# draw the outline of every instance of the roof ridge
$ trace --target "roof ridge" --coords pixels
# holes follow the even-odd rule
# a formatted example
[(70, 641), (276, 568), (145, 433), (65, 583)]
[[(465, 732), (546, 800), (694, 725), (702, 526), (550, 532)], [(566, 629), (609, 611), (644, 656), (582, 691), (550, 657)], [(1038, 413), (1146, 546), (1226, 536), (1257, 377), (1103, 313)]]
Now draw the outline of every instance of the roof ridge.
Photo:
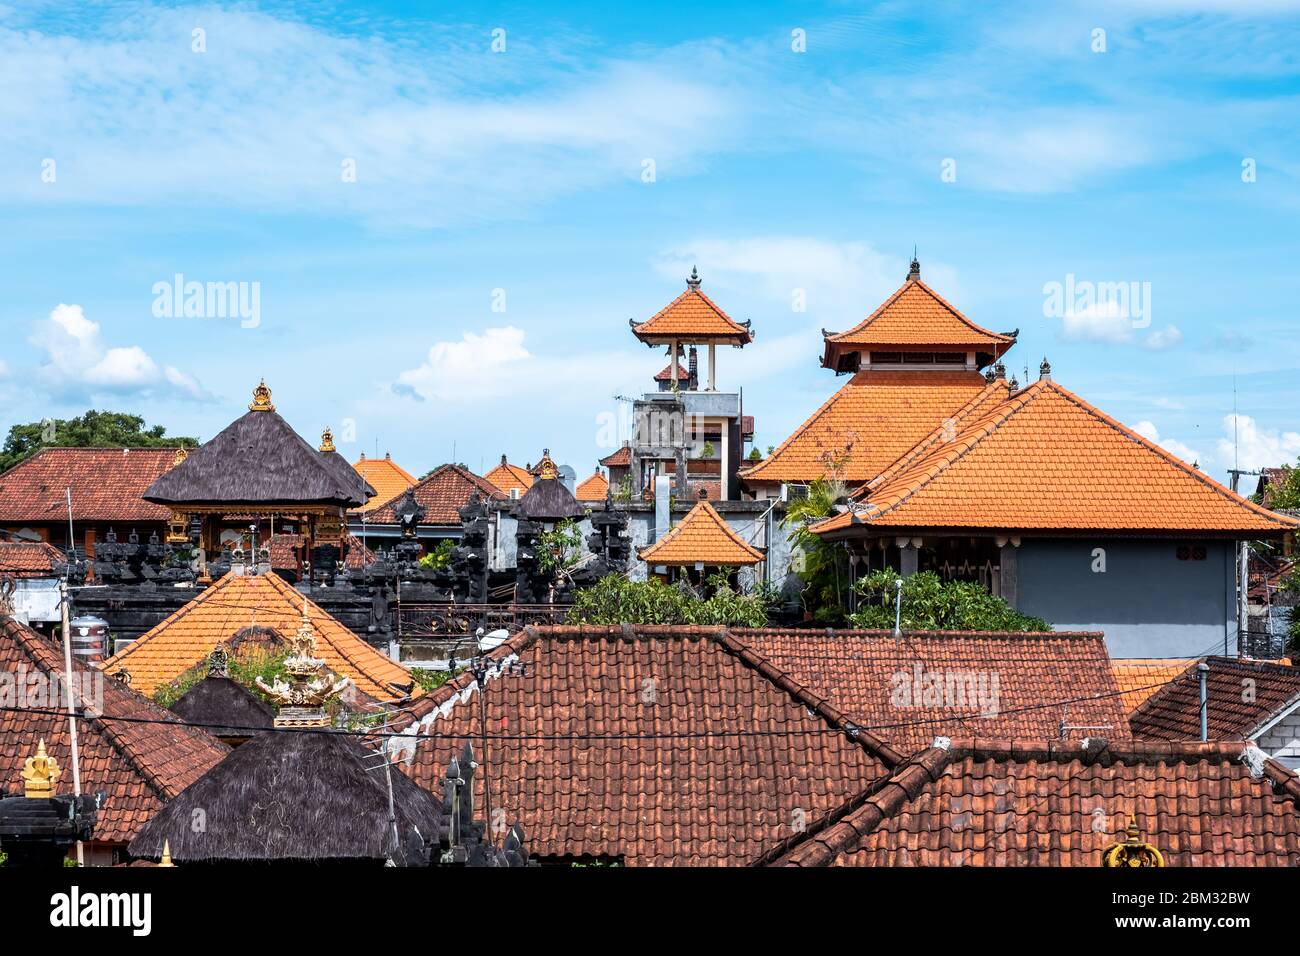
[[(958, 435), (954, 436), (951, 445), (963, 447), (955, 454), (922, 456), (912, 467), (899, 473), (895, 480), (904, 483), (907, 474), (914, 470), (924, 476), (909, 485), (905, 494), (889, 505), (873, 513), (872, 518), (886, 514), (896, 509), (966, 456), (1028, 405), (1042, 393), (1045, 380), (1040, 380), (1008, 397)], [(933, 458), (933, 467), (926, 466)]]
[(827, 341), (843, 341), (849, 336), (865, 330), (881, 318), (896, 301), (913, 288), (917, 288), (928, 295), (955, 318), (976, 333), (986, 335), (999, 342), (1014, 343), (1015, 339), (1010, 336), (991, 331), (975, 323), (922, 280), (916, 278), (907, 280), (883, 303), (874, 310), (869, 316), (852, 328), (828, 337)]
[[(1009, 385), (1001, 378), (989, 383), (945, 421), (905, 452), (892, 464), (875, 477), (860, 487), (857, 491), (883, 486), (889, 478), (904, 471), (909, 464), (920, 461), (924, 457), (923, 450), (932, 446), (935, 440), (945, 433), (948, 420), (958, 425), (968, 413), (973, 411), (990, 395), (998, 388), (1009, 389)], [(1000, 407), (1001, 403), (1013, 396), (1008, 393), (994, 408)]]
[(218, 591), (230, 586), (235, 576), (232, 571), (227, 571), (217, 579), (180, 607), (160, 621), (122, 650), (105, 659), (98, 667), (107, 674), (109, 665), (115, 662), (121, 663), (127, 660), (139, 649), (155, 639), (162, 633), (164, 627), (181, 620), (203, 602)]
[(1300, 527), (1300, 521), (1288, 518), (1253, 502), (1232, 491), (1155, 443), (1145, 438), (1053, 380), (1041, 380), (1034, 385), (1045, 381), (1051, 390), (1103, 423), (1116, 430), (1150, 450), (1231, 502), (1245, 506), (1259, 515), (1284, 527)]
[(652, 323), (661, 317), (684, 299), (692, 295), (696, 295), (721, 319), (738, 333), (748, 333), (747, 329), (733, 319), (706, 294), (700, 288), (688, 288), (643, 322), (635, 325), (634, 330), (643, 331)]

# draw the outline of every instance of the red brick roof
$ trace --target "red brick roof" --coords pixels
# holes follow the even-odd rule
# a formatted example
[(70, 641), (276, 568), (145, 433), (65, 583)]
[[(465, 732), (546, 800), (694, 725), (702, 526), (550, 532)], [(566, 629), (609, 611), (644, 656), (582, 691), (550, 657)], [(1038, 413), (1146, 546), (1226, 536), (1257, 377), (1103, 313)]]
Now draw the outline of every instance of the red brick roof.
[(1259, 536), (1278, 536), (1300, 525), (1300, 521), (1272, 512), (1249, 501), (1140, 436), (1049, 379), (1042, 379), (991, 407), (977, 403), (945, 427), (935, 428), (917, 454), (909, 455), (870, 484), (865, 502), (814, 527), (819, 534), (844, 529), (856, 524), (887, 528), (1006, 529), (1048, 531), (1162, 532)]
[(380, 506), (416, 484), (417, 479), (403, 468), (392, 461), (390, 453), (383, 458), (367, 458), (363, 455), (352, 467), (375, 491), (375, 496), (365, 505), (355, 510), (363, 512), (369, 511)]
[(1179, 676), (1194, 659), (1182, 658), (1149, 659), (1125, 658), (1111, 660), (1112, 668), (1117, 684), (1123, 695), (1123, 705), (1126, 712), (1130, 714), (1141, 704), (1167, 683)]
[(66, 557), (63, 552), (44, 542), (21, 542), (0, 540), (0, 575), (10, 575), (14, 577), (40, 577), (53, 575), (57, 566), (65, 562)]
[[(225, 757), (230, 748), (201, 730), (182, 726), (172, 714), (107, 676), (74, 661), (79, 708), (96, 705), (95, 691), (102, 686), (102, 717), (77, 721), (82, 793), (106, 792), (107, 802), (99, 812), (94, 840), (126, 844), (161, 806)], [(57, 788), (60, 793), (71, 793), (72, 769), (67, 716), (0, 709), (0, 789), (20, 790), (24, 761), (35, 753), (38, 741), (44, 738), (48, 753), (57, 760), (63, 772)], [(0, 618), (0, 670), (15, 675), (28, 674), (31, 688), (37, 686), (30, 675), (61, 675), (64, 664), (62, 649), (48, 639), (8, 618)], [(129, 724), (113, 717), (157, 722)], [(61, 695), (53, 706), (66, 706)]]
[[(653, 377), (657, 381), (671, 381), (673, 374), (671, 362)], [(678, 381), (687, 381), (690, 377), (688, 368), (678, 364), (677, 369), (677, 377)]]
[(1168, 866), (1293, 866), (1300, 862), (1300, 778), (1255, 750), (1251, 756), (1263, 765), (1257, 777), (1243, 759), (1244, 744), (1184, 744), (1125, 742), (1090, 752), (1078, 744), (1060, 742), (977, 741), (924, 751), (851, 807), (833, 826), (809, 834), (776, 860), (777, 864), (807, 866), (1099, 866), (1104, 848), (1123, 840), (1131, 813), (1141, 838), (1162, 853)]
[(906, 632), (897, 639), (888, 631), (733, 629), (734, 636), (799, 683), (824, 696), (849, 717), (901, 751), (911, 753), (926, 748), (937, 735), (1031, 739), (1057, 737), (1061, 724), (1097, 728), (1095, 732), (1112, 739), (1129, 737), (1128, 721), (1101, 633), (1012, 633), (957, 631)]
[(1014, 336), (992, 332), (976, 325), (919, 279), (915, 278), (908, 281), (861, 323), (847, 331), (826, 336), (824, 366), (835, 369), (839, 353), (863, 350), (918, 350), (972, 351), (998, 357), (1015, 343)]
[(143, 500), (142, 493), (161, 475), (171, 468), (175, 454), (174, 448), (44, 448), (0, 476), (0, 522), (9, 523), (67, 522), (66, 489), (71, 488), (74, 520), (91, 522), (165, 522), (171, 513), (166, 507)]
[(857, 373), (765, 459), (741, 471), (744, 480), (805, 483), (832, 476), (853, 485), (870, 481), (966, 406), (1006, 396), (1006, 382), (989, 385), (977, 371), (943, 372), (887, 371), (870, 370)]
[[(490, 775), (493, 807), (504, 810), (507, 822), (521, 821), (534, 857), (621, 857), (628, 865), (734, 865), (750, 862), (763, 848), (814, 821), (883, 774), (900, 756), (864, 731), (851, 740), (836, 709), (799, 686), (719, 628), (639, 627), (530, 627), (489, 654), (489, 660), (522, 664), (523, 670), (495, 670), (486, 683), (485, 714), (492, 740), (480, 780)], [(438, 787), (449, 757), (468, 739), (480, 746), (479, 703), (471, 675), (463, 673), (413, 706), (419, 732), (438, 736), (413, 743), (412, 775), (423, 787)]]
[[(1210, 740), (1246, 740), (1281, 710), (1295, 706), (1300, 697), (1300, 668), (1266, 662), (1209, 656), (1205, 661), (1209, 668), (1206, 679), (1208, 732)], [(1134, 737), (1153, 740), (1200, 740), (1200, 696), (1199, 661), (1193, 661), (1181, 674), (1153, 694), (1129, 716)]]
[(503, 454), (500, 464), (487, 472), (484, 478), (498, 490), (508, 495), (512, 490), (517, 490), (521, 495), (533, 485), (534, 477), (527, 468), (509, 463)]
[[(506, 496), (495, 486), (483, 478), (458, 465), (445, 464), (417, 483), (414, 492), (416, 499), (427, 511), (424, 523), (434, 525), (460, 525), (458, 511), (468, 503), (475, 492), (483, 499), (504, 500)], [(366, 521), (373, 524), (396, 523), (394, 508), (406, 496), (404, 492), (366, 514)]]
[[(271, 567), (276, 570), (283, 570), (301, 574), (302, 563), (297, 550), (303, 546), (306, 535), (298, 534), (276, 534), (270, 538), (269, 545)], [(362, 542), (360, 538), (349, 533), (346, 538), (348, 550), (345, 560), (346, 568), (359, 569), (366, 565), (375, 563), (376, 557)]]

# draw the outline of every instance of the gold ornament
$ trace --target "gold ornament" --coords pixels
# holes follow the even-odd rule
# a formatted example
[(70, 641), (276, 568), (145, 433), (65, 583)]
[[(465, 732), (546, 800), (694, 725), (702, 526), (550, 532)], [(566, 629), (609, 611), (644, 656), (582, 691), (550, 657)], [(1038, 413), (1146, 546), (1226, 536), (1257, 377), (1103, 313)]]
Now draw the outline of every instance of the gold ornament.
[(1165, 867), (1164, 857), (1152, 844), (1142, 842), (1134, 814), (1130, 815), (1125, 840), (1110, 845), (1102, 851), (1102, 866), (1107, 868), (1130, 867)]

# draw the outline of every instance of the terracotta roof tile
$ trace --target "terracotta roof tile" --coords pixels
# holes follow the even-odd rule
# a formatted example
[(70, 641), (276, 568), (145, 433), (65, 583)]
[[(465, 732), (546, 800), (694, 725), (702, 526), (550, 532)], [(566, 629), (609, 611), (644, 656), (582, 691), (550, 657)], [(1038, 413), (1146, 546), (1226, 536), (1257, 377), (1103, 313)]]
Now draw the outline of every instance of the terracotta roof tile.
[[(655, 381), (671, 381), (673, 374), (671, 361), (658, 373), (654, 377)], [(690, 376), (689, 369), (679, 363), (677, 366), (677, 377), (678, 381), (688, 381)]]
[(417, 479), (386, 456), (382, 459), (362, 457), (352, 466), (375, 491), (375, 496), (369, 500), (367, 504), (356, 510), (360, 512), (369, 512), (381, 506), (417, 483)]
[(740, 473), (745, 480), (805, 483), (824, 477), (838, 477), (850, 485), (868, 482), (975, 399), (992, 393), (979, 372), (862, 371), (854, 375), (768, 457)]
[[(1300, 697), (1300, 668), (1268, 662), (1208, 656), (1204, 661), (1209, 667), (1206, 677), (1207, 720), (1209, 740), (1247, 740), (1280, 710), (1294, 705)], [(1199, 661), (1192, 661), (1171, 681), (1151, 694), (1130, 716), (1134, 737), (1153, 740), (1198, 740), (1200, 736), (1200, 694)]]
[[(304, 534), (276, 534), (270, 538), (269, 543), (271, 567), (276, 570), (293, 571), (296, 575), (302, 572), (302, 562), (298, 550), (303, 546), (306, 539)], [(377, 558), (362, 542), (358, 537), (349, 533), (346, 537), (348, 550), (345, 560), (346, 567), (356, 569), (375, 563)]]
[(16, 577), (47, 577), (53, 575), (56, 569), (66, 561), (66, 554), (45, 542), (23, 542), (0, 540), (0, 575), (10, 575)]
[(1163, 686), (1180, 675), (1196, 659), (1181, 658), (1177, 659), (1113, 659), (1111, 665), (1118, 687), (1123, 693), (1123, 705), (1126, 712), (1131, 714), (1137, 707)]
[(699, 500), (681, 521), (662, 538), (639, 552), (641, 559), (650, 565), (694, 565), (701, 562), (706, 565), (729, 567), (752, 565), (763, 560), (763, 552), (744, 541), (707, 500)]
[(141, 495), (161, 475), (171, 468), (175, 454), (174, 448), (44, 448), (0, 476), (0, 523), (67, 521), (66, 489), (71, 488), (74, 519), (78, 521), (140, 523), (166, 521), (170, 514), (167, 508), (144, 500)]
[(603, 466), (608, 467), (626, 467), (631, 465), (631, 456), (630, 447), (625, 444), (613, 453), (601, 459), (599, 463)]
[(912, 348), (972, 350), (1000, 355), (1016, 342), (1013, 336), (993, 332), (976, 325), (919, 279), (907, 282), (869, 316), (851, 330), (826, 336), (827, 353), (865, 348), (887, 349)]
[[(225, 757), (230, 748), (198, 729), (182, 726), (174, 716), (115, 680), (74, 661), (80, 707), (95, 708), (103, 716), (78, 721), (79, 762), (84, 794), (104, 790), (108, 800), (99, 813), (93, 839), (108, 843), (126, 843), (161, 806)], [(23, 762), (35, 752), (38, 740), (44, 738), (48, 753), (56, 759), (63, 771), (58, 792), (71, 793), (72, 771), (67, 717), (6, 709), (0, 710), (0, 789), (20, 790)], [(0, 670), (12, 674), (62, 675), (64, 664), (60, 646), (9, 618), (0, 618)], [(113, 717), (151, 722), (127, 723)], [(102, 688), (102, 704), (94, 698)], [(63, 707), (62, 697), (53, 706)]]
[[(496, 662), (516, 661), (523, 668), (497, 670), (486, 682), (484, 708), (491, 739), (488, 756), (493, 806), (523, 825), (531, 855), (544, 858), (615, 857), (630, 865), (736, 865), (751, 861), (763, 847), (790, 834), (884, 774), (899, 755), (864, 732), (851, 740), (833, 710), (719, 629), (694, 627), (529, 628), (488, 655)], [(418, 732), (437, 736), (417, 741), (406, 758), (415, 781), (426, 787), (438, 787), (449, 758), (467, 739), (480, 746), (479, 701), (470, 675), (464, 673), (415, 706)]]
[(521, 495), (532, 486), (534, 477), (526, 468), (509, 463), (503, 454), (500, 464), (489, 471), (484, 478), (498, 490), (507, 495), (513, 490), (517, 490)]
[[(228, 573), (194, 599), (102, 664), (104, 672), (111, 675), (124, 668), (131, 676), (131, 687), (147, 696), (205, 659), (218, 644), (229, 641), (239, 630), (252, 625), (273, 629), (287, 640), (297, 631), (302, 619), (303, 596), (276, 574), (240, 575)], [(393, 700), (403, 695), (391, 685), (409, 685), (413, 679), (407, 670), (371, 646), (313, 603), (307, 600), (309, 617), (317, 632), (317, 653), (336, 674), (350, 678), (359, 692), (374, 700)], [(413, 697), (423, 692), (416, 686)]]
[(1255, 505), (1143, 438), (1052, 381), (1044, 378), (991, 408), (963, 416), (946, 435), (907, 465), (872, 482), (865, 503), (815, 526), (820, 534), (864, 523), (879, 527), (969, 528), (1267, 534), (1279, 535), (1298, 526), (1300, 522)]
[(575, 497), (578, 501), (589, 502), (603, 502), (606, 497), (609, 487), (608, 480), (598, 468), (595, 473), (576, 487)]
[[(415, 485), (415, 498), (427, 511), (424, 523), (431, 525), (460, 525), (459, 511), (468, 503), (476, 491), (480, 498), (502, 500), (506, 497), (500, 489), (483, 478), (457, 465), (444, 464)], [(366, 514), (366, 521), (376, 524), (396, 523), (394, 508), (404, 496), (404, 492)]]
[(853, 720), (906, 754), (925, 749), (936, 736), (998, 738), (1057, 737), (1061, 724), (1096, 727), (1098, 733), (1112, 739), (1129, 737), (1128, 722), (1101, 633), (906, 632), (898, 639), (888, 631), (733, 629), (733, 635), (800, 683), (826, 698)]
[(1172, 744), (1118, 743), (1094, 753), (1061, 741), (977, 741), (928, 750), (898, 770), (829, 828), (814, 830), (775, 860), (778, 864), (806, 866), (1099, 866), (1104, 848), (1123, 840), (1132, 813), (1141, 839), (1161, 851), (1167, 866), (1294, 866), (1300, 858), (1300, 784), (1294, 774), (1272, 761), (1264, 761), (1262, 774), (1254, 776), (1242, 758), (1243, 744)]
[(745, 345), (753, 340), (747, 326), (736, 322), (699, 289), (697, 281), (688, 280), (688, 289), (644, 323), (633, 325), (633, 333), (644, 341), (663, 344), (675, 338), (685, 342), (711, 339), (727, 341), (737, 345)]

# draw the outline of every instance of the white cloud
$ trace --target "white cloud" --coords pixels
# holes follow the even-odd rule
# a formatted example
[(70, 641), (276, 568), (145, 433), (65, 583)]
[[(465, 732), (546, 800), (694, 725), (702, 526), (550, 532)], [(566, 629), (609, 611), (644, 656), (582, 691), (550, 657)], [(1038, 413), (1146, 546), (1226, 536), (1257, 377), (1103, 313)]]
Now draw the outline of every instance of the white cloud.
[[(644, 159), (654, 159), (658, 180), (681, 174), (714, 148), (733, 143), (740, 110), (717, 81), (709, 49), (681, 49), (637, 60), (613, 61), (596, 56), (573, 57), (578, 41), (559, 36), (550, 50), (540, 38), (512, 37), (506, 55), (488, 52), (489, 35), (462, 30), (376, 31), (357, 38), (246, 8), (205, 7), (197, 20), (206, 31), (207, 53), (190, 51), (196, 12), (140, 5), (139, 13), (78, 37), (0, 27), (1, 165), (18, 170), (49, 156), (57, 162), (55, 182), (7, 175), (0, 184), (1, 198), (118, 204), (219, 202), (262, 211), (296, 208), (414, 226), (522, 215), (529, 205), (586, 187), (621, 181), (639, 184)], [(355, 181), (345, 181), (345, 161), (355, 161)]]
[(1196, 450), (1175, 439), (1161, 437), (1156, 425), (1151, 420), (1141, 420), (1132, 427), (1133, 431), (1172, 454), (1190, 464), (1197, 464), (1203, 468), (1206, 463), (1206, 458)]
[(99, 324), (87, 318), (81, 305), (60, 304), (53, 309), (47, 319), (35, 324), (29, 343), (44, 351), (46, 362), (37, 372), (52, 390), (69, 398), (134, 393), (206, 401), (210, 396), (194, 378), (172, 366), (161, 366), (139, 346), (108, 346), (103, 341)]
[(1223, 418), (1224, 436), (1217, 441), (1217, 457), (1227, 467), (1232, 467), (1235, 461), (1237, 467), (1247, 470), (1256, 470), (1263, 467), (1294, 463), (1300, 454), (1300, 432), (1261, 428), (1251, 416), (1229, 414)]
[(1154, 331), (1145, 337), (1142, 343), (1145, 348), (1158, 351), (1163, 350), (1177, 346), (1183, 339), (1181, 331), (1174, 325), (1170, 324), (1159, 330)]
[(1159, 351), (1173, 348), (1182, 342), (1183, 336), (1177, 326), (1170, 324), (1139, 337), (1136, 333), (1134, 317), (1116, 301), (1108, 300), (1090, 305), (1076, 311), (1067, 311), (1062, 318), (1062, 336), (1068, 340), (1119, 345), (1139, 344), (1148, 350)]
[(392, 387), (395, 393), (423, 400), (447, 401), (483, 398), (510, 389), (520, 366), (533, 357), (524, 346), (525, 334), (521, 329), (511, 326), (487, 329), (482, 335), (466, 331), (459, 341), (440, 341), (431, 346), (424, 362), (415, 368), (401, 372)]

